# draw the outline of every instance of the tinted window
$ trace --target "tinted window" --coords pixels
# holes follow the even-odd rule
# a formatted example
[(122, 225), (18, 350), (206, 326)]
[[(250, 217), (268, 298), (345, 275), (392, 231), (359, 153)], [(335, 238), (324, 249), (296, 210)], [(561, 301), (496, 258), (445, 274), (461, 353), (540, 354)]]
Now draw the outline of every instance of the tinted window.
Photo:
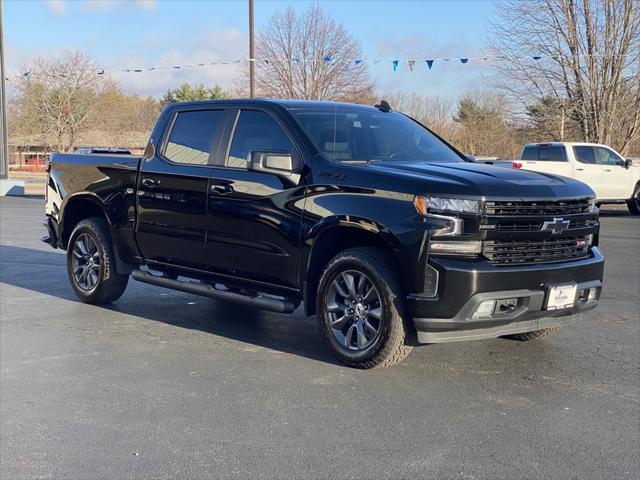
[(532, 147), (525, 147), (523, 151), (521, 156), (521, 160), (531, 160), (535, 161), (538, 160), (538, 153), (539, 149), (540, 148), (531, 146)]
[(330, 160), (345, 161), (394, 160), (428, 162), (464, 162), (458, 154), (420, 124), (397, 112), (382, 112), (372, 108), (337, 106), (330, 109), (301, 109), (292, 111), (294, 117), (313, 144), (317, 151)]
[(566, 155), (564, 147), (540, 147), (538, 154), (538, 160), (543, 161), (566, 161)]
[(169, 137), (164, 154), (172, 162), (199, 165), (207, 165), (214, 136), (221, 123), (224, 116), (224, 110), (203, 110), (201, 111), (187, 111), (178, 113)]
[(612, 150), (602, 147), (594, 147), (596, 154), (596, 159), (599, 164), (608, 165), (624, 165), (624, 160), (614, 152)]
[(268, 114), (263, 112), (251, 110), (242, 110), (236, 126), (227, 162), (227, 166), (239, 168), (246, 168), (249, 152), (254, 151), (281, 151), (293, 154), (293, 145), (285, 132), (275, 119)]
[(579, 162), (587, 164), (596, 164), (596, 160), (594, 152), (593, 147), (587, 146), (574, 146), (573, 148), (575, 157)]

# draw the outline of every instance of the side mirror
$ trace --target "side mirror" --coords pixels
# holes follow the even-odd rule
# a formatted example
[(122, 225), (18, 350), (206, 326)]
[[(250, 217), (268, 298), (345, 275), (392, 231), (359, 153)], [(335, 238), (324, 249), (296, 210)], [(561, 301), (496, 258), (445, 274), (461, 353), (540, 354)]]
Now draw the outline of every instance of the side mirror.
[(249, 154), (248, 165), (250, 170), (270, 173), (281, 176), (290, 176), (293, 174), (294, 164), (292, 156), (289, 152), (277, 151), (251, 151)]
[(626, 159), (624, 163), (625, 168), (628, 169), (633, 165), (633, 161), (629, 159)]
[(476, 160), (475, 156), (468, 154), (464, 156), (466, 157), (466, 159), (470, 162), (476, 162)]

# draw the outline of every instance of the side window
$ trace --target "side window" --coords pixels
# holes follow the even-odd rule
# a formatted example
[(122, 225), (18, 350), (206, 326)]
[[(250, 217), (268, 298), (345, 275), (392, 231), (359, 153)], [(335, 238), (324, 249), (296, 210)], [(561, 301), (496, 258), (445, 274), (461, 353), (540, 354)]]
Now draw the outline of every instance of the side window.
[(596, 159), (593, 147), (589, 146), (574, 146), (573, 148), (575, 157), (579, 162), (587, 164), (597, 164)]
[(603, 147), (595, 147), (597, 163), (605, 165), (624, 165), (624, 160), (613, 151)]
[(566, 161), (566, 153), (564, 147), (541, 147), (538, 153), (538, 160), (543, 161), (554, 161), (558, 162), (562, 161)]
[(169, 136), (164, 152), (166, 158), (174, 162), (195, 165), (207, 165), (214, 137), (224, 118), (224, 110), (201, 110), (199, 111), (183, 111), (178, 113)]
[(236, 126), (227, 161), (227, 166), (238, 168), (246, 168), (249, 152), (254, 151), (282, 151), (294, 154), (294, 146), (285, 132), (275, 119), (265, 112), (250, 110), (242, 110)]
[(531, 160), (535, 161), (538, 160), (538, 155), (539, 147), (529, 146), (530, 147), (525, 147), (523, 151), (521, 156), (521, 160)]

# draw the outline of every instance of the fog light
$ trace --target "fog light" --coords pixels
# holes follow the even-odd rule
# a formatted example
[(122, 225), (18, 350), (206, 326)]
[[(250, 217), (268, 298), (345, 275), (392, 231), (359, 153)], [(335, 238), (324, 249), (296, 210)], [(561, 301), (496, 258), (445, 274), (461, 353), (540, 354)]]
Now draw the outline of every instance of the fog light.
[(597, 296), (597, 288), (593, 287), (595, 288), (590, 288), (589, 291), (588, 295), (587, 302), (591, 302), (596, 300)]
[(486, 318), (490, 318), (494, 312), (496, 304), (496, 300), (486, 300), (481, 303), (476, 309), (472, 317), (472, 319)]
[(482, 245), (481, 241), (432, 241), (430, 244), (430, 253), (436, 255), (476, 255), (481, 253)]

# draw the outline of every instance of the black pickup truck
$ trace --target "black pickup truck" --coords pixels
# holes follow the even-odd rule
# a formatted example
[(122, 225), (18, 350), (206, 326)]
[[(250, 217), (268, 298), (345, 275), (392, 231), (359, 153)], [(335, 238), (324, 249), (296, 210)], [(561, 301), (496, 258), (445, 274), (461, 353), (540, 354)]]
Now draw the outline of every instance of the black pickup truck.
[(319, 330), (336, 358), (352, 367), (369, 368), (402, 361), (414, 344), (501, 337), (525, 341), (548, 335), (599, 303), (604, 263), (598, 244), (599, 221), (593, 191), (583, 183), (562, 177), (472, 163), (448, 143), (411, 118), (391, 110), (386, 102), (374, 107), (327, 102), (244, 99), (169, 105), (161, 114), (143, 155), (53, 154), (49, 168), (46, 207), (47, 243), (67, 251), (68, 278), (77, 296), (84, 302), (97, 304), (114, 301), (122, 295), (130, 276), (138, 281), (289, 314), (303, 302), (306, 315), (317, 314)]

